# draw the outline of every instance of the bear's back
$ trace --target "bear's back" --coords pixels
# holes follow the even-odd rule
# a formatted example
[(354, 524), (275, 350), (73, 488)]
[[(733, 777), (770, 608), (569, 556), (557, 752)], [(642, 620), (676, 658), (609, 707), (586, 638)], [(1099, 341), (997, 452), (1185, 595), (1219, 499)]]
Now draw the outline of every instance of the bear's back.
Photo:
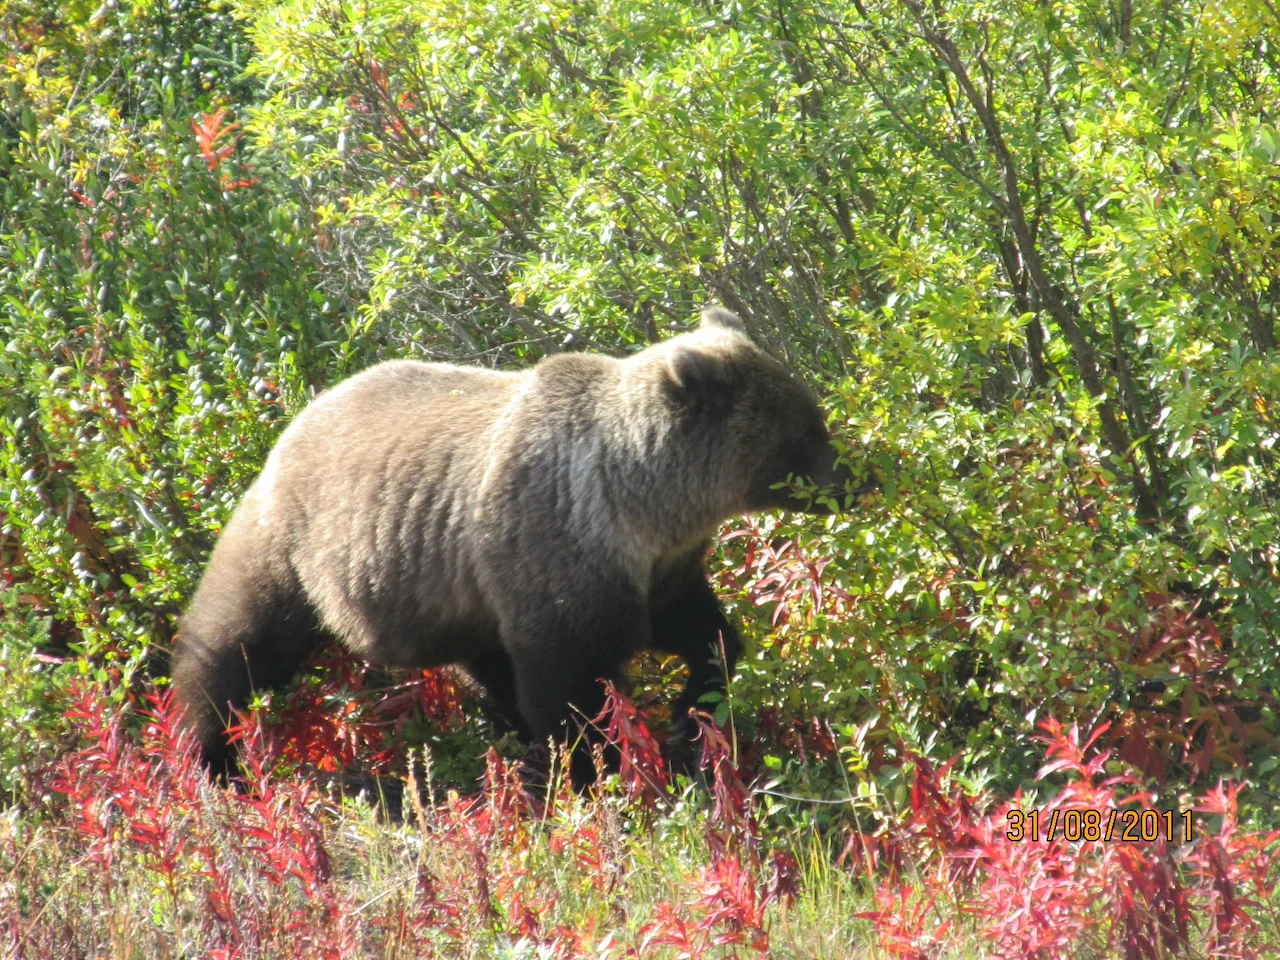
[(296, 474), (307, 474), (314, 478), (333, 472), (340, 475), (362, 468), (358, 458), (390, 454), (395, 448), (422, 443), (433, 445), (476, 435), (478, 425), (498, 414), (525, 375), (411, 360), (393, 360), (373, 366), (320, 395), (297, 416), (279, 440), (270, 458)]
[[(293, 569), (325, 625), (363, 652), (372, 653), (379, 636), (395, 635), (412, 623), (422, 629), (419, 607), (434, 608), (432, 619), (443, 621), (466, 616), (476, 598), (468, 597), (469, 552), (458, 538), (482, 474), (490, 428), (527, 375), (399, 359), (379, 364), (322, 393), (286, 428), (241, 508), (244, 521), (261, 523), (273, 530), (267, 542), (282, 554), (279, 562)], [(423, 596), (422, 570), (432, 568), (437, 589)], [(381, 651), (389, 663), (401, 658), (390, 651)]]

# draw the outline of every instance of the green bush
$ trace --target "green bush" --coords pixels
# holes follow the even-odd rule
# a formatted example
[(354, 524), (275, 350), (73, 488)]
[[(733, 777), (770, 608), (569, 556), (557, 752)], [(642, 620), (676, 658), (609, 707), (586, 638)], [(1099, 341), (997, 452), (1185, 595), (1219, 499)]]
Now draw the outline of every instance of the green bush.
[(359, 6), (286, 0), (241, 0), (232, 13), (216, 5), (9, 6), (0, 20), (13, 49), (0, 155), (4, 196), (0, 225), (0, 390), (6, 575), (97, 668), (130, 675), (165, 647), (213, 539), (286, 418), (322, 386), (380, 357), (406, 354), (514, 366), (562, 349), (631, 350), (683, 323), (708, 299), (739, 309), (758, 340), (814, 379), (855, 464), (884, 478), (884, 492), (830, 523), (771, 518), (722, 546), (715, 565), (757, 642), (730, 705), (743, 729), (775, 715), (791, 733), (813, 720), (863, 731), (871, 768), (896, 757), (900, 739), (939, 757), (966, 750), (1012, 784), (1035, 763), (1023, 736), (1043, 716), (1115, 719), (1115, 745), (1155, 777), (1200, 778), (1266, 759), (1280, 674), (1280, 540), (1274, 215), (1280, 178), (1273, 11), (1244, 2), (1142, 8), (1133, 20), (994, 0), (951, 15), (913, 3), (785, 5), (383, 3)]
[[(0, 232), (1, 441), (3, 445), (4, 545), (7, 576), (19, 579), (31, 602), (62, 626), (54, 632), (94, 658), (129, 670), (172, 637), (173, 621), (222, 522), (265, 455), (288, 409), (301, 404), (349, 358), (340, 313), (316, 291), (310, 214), (269, 158), (251, 156), (235, 123), (197, 92), (205, 81), (163, 85), (168, 99), (130, 112), (125, 81), (113, 72), (90, 98), (57, 103), (65, 78), (36, 53), (13, 136), (2, 153), (4, 204)], [(168, 10), (146, 5), (129, 12), (134, 27), (178, 42), (212, 15), (194, 6)], [(89, 75), (102, 68), (101, 52), (91, 45), (61, 54), (63, 71), (76, 64)], [(181, 74), (192, 52), (189, 46), (162, 65)], [(174, 35), (153, 20), (190, 15)]]
[(78, 674), (77, 665), (58, 662), (46, 653), (51, 647), (47, 620), (32, 613), (19, 589), (11, 588), (0, 602), (4, 617), (0, 627), (0, 804), (7, 808), (16, 804), (28, 805), (43, 798), (49, 785), (45, 782), (51, 764), (66, 741), (67, 725), (63, 719), (66, 702), (67, 683)]

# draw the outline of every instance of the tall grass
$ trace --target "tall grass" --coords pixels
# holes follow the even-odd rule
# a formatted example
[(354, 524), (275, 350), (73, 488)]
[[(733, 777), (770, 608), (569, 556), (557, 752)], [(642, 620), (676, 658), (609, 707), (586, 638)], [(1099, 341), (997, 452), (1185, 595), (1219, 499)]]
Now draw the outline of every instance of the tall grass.
[(755, 793), (730, 762), (730, 742), (715, 726), (700, 724), (705, 785), (689, 786), (671, 776), (635, 708), (615, 694), (600, 721), (614, 736), (623, 772), (590, 798), (571, 792), (558, 766), (543, 788), (527, 787), (517, 766), (490, 750), (482, 783), (473, 796), (439, 788), (428, 753), (409, 768), (404, 821), (389, 823), (372, 803), (322, 793), (308, 777), (278, 775), (279, 748), (270, 730), (253, 720), (243, 726), (243, 783), (228, 788), (210, 784), (163, 696), (150, 696), (132, 719), (87, 682), (77, 688), (69, 715), (83, 735), (52, 772), (53, 796), (0, 818), (0, 924), (10, 957), (322, 957), (447, 958), (950, 957), (1263, 957), (1276, 944), (1275, 885), (1278, 834), (1248, 830), (1235, 817), (1235, 786), (1221, 785), (1194, 801), (1191, 834), (1132, 842), (1046, 837), (1053, 812), (1139, 810), (1150, 800), (1098, 745), (1103, 733), (1044, 726), (1045, 775), (1066, 783), (1040, 803), (1042, 835), (1013, 840), (1008, 813), (1026, 804), (969, 796), (951, 771), (915, 758), (909, 808), (875, 832), (825, 838), (764, 823)]

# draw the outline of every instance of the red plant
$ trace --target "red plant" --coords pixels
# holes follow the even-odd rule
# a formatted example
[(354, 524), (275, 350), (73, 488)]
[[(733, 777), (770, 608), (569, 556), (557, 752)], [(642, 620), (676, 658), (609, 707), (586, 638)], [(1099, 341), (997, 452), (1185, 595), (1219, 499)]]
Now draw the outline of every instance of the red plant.
[[(1257, 954), (1247, 935), (1255, 928), (1250, 912), (1274, 896), (1280, 832), (1254, 833), (1238, 829), (1235, 805), (1240, 786), (1220, 787), (1205, 794), (1193, 810), (1221, 818), (1217, 830), (1187, 837), (1188, 821), (1151, 812), (1152, 795), (1135, 790), (1133, 775), (1108, 773), (1113, 752), (1102, 749), (1108, 725), (1084, 733), (1050, 719), (1041, 724), (1047, 759), (1039, 776), (1068, 775), (1067, 784), (1033, 811), (1023, 810), (1021, 797), (988, 808), (947, 781), (950, 764), (938, 769), (915, 757), (911, 810), (905, 821), (878, 838), (865, 838), (847, 848), (871, 849), (888, 844), (919, 867), (917, 883), (882, 887), (874, 919), (884, 948), (899, 956), (922, 957), (945, 943), (946, 928), (927, 929), (926, 914), (935, 902), (978, 918), (981, 933), (995, 958), (1054, 958), (1091, 950), (1132, 960), (1152, 960), (1185, 953), (1192, 945), (1197, 917), (1209, 918), (1202, 935), (1212, 956), (1251, 957)], [(1123, 824), (1141, 819), (1157, 827), (1155, 839), (1123, 840)]]
[(1187, 864), (1192, 874), (1199, 880), (1211, 919), (1211, 946), (1216, 955), (1226, 955), (1239, 937), (1245, 935), (1255, 924), (1248, 911), (1259, 909), (1275, 895), (1274, 875), (1280, 855), (1280, 830), (1263, 833), (1240, 830), (1237, 818), (1237, 800), (1242, 784), (1220, 784), (1203, 794), (1193, 811), (1221, 818), (1217, 832), (1203, 834), (1187, 856)]
[[(269, 741), (259, 724), (246, 721), (241, 730), (246, 789), (237, 792), (213, 789), (187, 734), (182, 732), (167, 696), (149, 695), (141, 739), (127, 731), (128, 711), (113, 707), (100, 688), (86, 685), (75, 691), (68, 717), (78, 723), (86, 743), (63, 759), (53, 785), (67, 797), (76, 831), (87, 840), (90, 859), (99, 865), (97, 880), (110, 888), (117, 860), (127, 852), (139, 853), (168, 890), (176, 926), (184, 915), (178, 883), (197, 886), (208, 909), (200, 915), (206, 938), (220, 942), (227, 956), (237, 955), (248, 944), (261, 944), (289, 934), (289, 953), (299, 956), (338, 957), (353, 949), (353, 927), (328, 881), (329, 866), (317, 796), (307, 783), (272, 781)], [(246, 888), (244, 870), (248, 864), (268, 890), (280, 890), (288, 906)]]
[(619, 772), (628, 800), (652, 809), (661, 801), (667, 799), (671, 785), (660, 745), (656, 742), (643, 718), (631, 700), (622, 694), (610, 683), (606, 683), (604, 706), (592, 722), (595, 727), (602, 730), (612, 746), (616, 749), (619, 762)]
[[(709, 773), (714, 804), (705, 830), (712, 860), (692, 883), (697, 896), (683, 904), (683, 910), (671, 904), (660, 905), (655, 919), (641, 928), (640, 953), (657, 946), (674, 947), (680, 957), (699, 958), (716, 946), (743, 946), (762, 956), (768, 953), (769, 941), (764, 912), (769, 903), (793, 900), (798, 890), (796, 861), (788, 854), (772, 850), (770, 879), (764, 883), (752, 792), (732, 761), (733, 748), (727, 737), (706, 714), (693, 713), (702, 749), (701, 767)], [(648, 808), (674, 800), (661, 751), (633, 704), (610, 685), (606, 692), (606, 705), (594, 721), (619, 752), (621, 775), (629, 802)], [(593, 833), (578, 833), (580, 845), (585, 837), (593, 838), (586, 851), (579, 846), (574, 853), (602, 883), (613, 884), (616, 873), (603, 874), (599, 866), (600, 848)], [(562, 839), (557, 849), (565, 851), (571, 846)]]
[(731, 758), (731, 746), (723, 731), (716, 727), (704, 713), (694, 713), (702, 746), (701, 767), (712, 774), (711, 786), (714, 802), (713, 812), (708, 824), (708, 839), (714, 857), (723, 856), (730, 850), (743, 846), (755, 852), (758, 836), (758, 826), (754, 818), (753, 796), (750, 788), (742, 779)]
[(765, 707), (758, 712), (755, 719), (755, 739), (777, 746), (775, 748), (797, 756), (803, 764), (818, 761), (834, 760), (838, 754), (836, 739), (830, 724), (816, 717), (811, 717), (806, 721), (799, 718), (784, 719), (778, 707)]
[(407, 679), (389, 686), (370, 687), (369, 678), (383, 675), (338, 646), (326, 647), (304, 665), (303, 671), (314, 676), (314, 682), (299, 683), (283, 701), (275, 728), (283, 759), (292, 764), (309, 766), (329, 774), (355, 770), (383, 775), (405, 769), (404, 729), (418, 717), (445, 728), (457, 724), (462, 718), (461, 694), (451, 675), (443, 669), (417, 671)]
[(711, 946), (742, 945), (763, 956), (770, 950), (764, 910), (771, 902), (787, 903), (798, 894), (797, 865), (790, 853), (770, 851), (770, 878), (762, 884), (763, 867), (752, 791), (732, 761), (732, 748), (726, 736), (704, 713), (693, 713), (702, 746), (702, 768), (710, 773), (713, 809), (707, 823), (706, 834), (712, 862), (703, 869), (696, 886), (700, 895), (685, 906), (695, 912), (696, 924), (668, 910), (661, 910), (657, 920), (643, 928), (644, 942), (678, 947), (681, 956), (698, 957)]
[(601, 828), (596, 824), (578, 825), (573, 829), (555, 829), (549, 840), (550, 850), (558, 856), (569, 856), (599, 894), (607, 896), (615, 887), (619, 875), (614, 859), (603, 840)]
[(689, 905), (702, 911), (704, 924), (722, 928), (723, 932), (714, 936), (711, 941), (715, 945), (746, 944), (762, 954), (768, 951), (769, 937), (764, 928), (766, 902), (759, 889), (755, 871), (745, 866), (737, 856), (730, 854), (714, 858), (712, 863), (703, 869), (699, 885), (701, 896)]
[(657, 905), (655, 921), (640, 927), (640, 953), (646, 954), (651, 946), (664, 946), (676, 948), (679, 960), (696, 960), (706, 954), (710, 948), (712, 932), (700, 924), (691, 922), (682, 915), (677, 905), (663, 902)]
[(909, 884), (885, 884), (875, 890), (875, 900), (879, 910), (875, 912), (856, 914), (856, 918), (874, 920), (878, 930), (880, 946), (892, 956), (915, 960), (932, 960), (944, 944), (946, 935), (951, 925), (950, 920), (932, 923), (930, 919), (935, 907), (935, 900), (930, 897), (921, 898)]
[(738, 539), (745, 540), (742, 563), (721, 574), (731, 588), (749, 582), (753, 601), (759, 606), (775, 604), (772, 616), (773, 626), (801, 618), (804, 605), (840, 620), (847, 618), (849, 609), (856, 601), (854, 597), (828, 582), (823, 582), (822, 574), (832, 558), (811, 555), (795, 540), (779, 540), (767, 537), (755, 519), (745, 518), (742, 526), (722, 535), (722, 542)]
[(799, 873), (799, 866), (793, 854), (778, 850), (771, 851), (772, 869), (765, 888), (764, 902), (788, 905), (798, 897), (800, 892)]
[[(714, 859), (690, 878), (684, 895), (657, 909), (631, 945), (617, 936), (549, 922), (562, 888), (529, 863), (541, 813), (526, 793), (517, 768), (491, 751), (481, 791), (468, 799), (454, 793), (429, 810), (416, 800), (425, 844), (438, 852), (449, 877), (438, 877), (421, 862), (396, 905), (379, 912), (380, 898), (363, 904), (350, 900), (331, 863), (328, 806), (305, 777), (278, 777), (276, 764), (289, 745), (253, 716), (238, 725), (244, 777), (234, 788), (211, 784), (166, 696), (149, 695), (141, 708), (113, 706), (100, 686), (79, 687), (69, 713), (84, 740), (59, 765), (56, 783), (67, 803), (70, 855), (100, 889), (104, 902), (117, 902), (113, 884), (139, 883), (166, 896), (170, 929), (156, 926), (157, 953), (172, 953), (177, 942), (202, 955), (229, 958), (273, 955), (324, 958), (379, 952), (404, 956), (451, 956), (461, 951), (480, 929), (535, 945), (540, 955), (568, 960), (609, 949), (614, 956), (685, 955), (765, 956), (768, 950), (767, 908), (795, 897), (797, 867), (791, 856), (773, 851), (761, 864), (750, 791), (733, 768), (725, 735), (703, 720), (703, 738), (717, 803), (708, 828)], [(615, 803), (586, 802), (570, 826), (552, 820), (548, 844), (600, 897), (611, 899), (624, 872), (615, 855), (621, 830)], [(615, 732), (624, 734), (636, 776), (646, 789), (671, 790), (654, 763), (658, 747), (622, 698), (614, 697)], [(45, 911), (36, 906), (33, 921), (0, 922), (22, 948), (40, 936)], [(570, 795), (561, 795), (555, 807), (573, 807)]]
[[(1117, 749), (1121, 759), (1164, 784), (1171, 759), (1183, 765), (1191, 782), (1207, 777), (1215, 766), (1235, 769), (1245, 767), (1247, 748), (1260, 744), (1275, 745), (1263, 719), (1245, 720), (1249, 712), (1265, 718), (1265, 707), (1275, 708), (1275, 696), (1265, 695), (1263, 704), (1240, 697), (1230, 665), (1231, 655), (1212, 620), (1182, 607), (1162, 593), (1145, 596), (1149, 622), (1130, 636), (1128, 666), (1136, 675), (1135, 694), (1125, 709), (1119, 711), (1107, 743)], [(1174, 704), (1166, 703), (1169, 684), (1177, 683), (1182, 691)]]
[[(191, 120), (190, 126), (200, 148), (201, 154), (210, 172), (218, 172), (223, 162), (233, 154), (240, 135), (236, 132), (240, 125), (236, 123), (223, 124), (227, 111), (225, 107), (220, 107), (211, 112), (202, 114), (198, 120)], [(223, 172), (220, 174), (222, 190), (232, 190), (253, 186), (259, 182), (255, 179), (232, 179)]]

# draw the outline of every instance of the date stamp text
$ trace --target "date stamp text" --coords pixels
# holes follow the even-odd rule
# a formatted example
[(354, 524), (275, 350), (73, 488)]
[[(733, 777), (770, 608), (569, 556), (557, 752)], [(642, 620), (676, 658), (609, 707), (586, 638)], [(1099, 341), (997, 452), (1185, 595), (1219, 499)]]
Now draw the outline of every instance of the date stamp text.
[(1043, 811), (1033, 809), (1029, 811), (1010, 810), (1007, 815), (1006, 839), (1015, 842), (1062, 839), (1071, 842), (1110, 842), (1114, 840), (1133, 842), (1154, 842), (1161, 839), (1171, 842), (1191, 842), (1194, 838), (1194, 827), (1191, 810), (1180, 813), (1150, 809), (1111, 810), (1077, 809)]

